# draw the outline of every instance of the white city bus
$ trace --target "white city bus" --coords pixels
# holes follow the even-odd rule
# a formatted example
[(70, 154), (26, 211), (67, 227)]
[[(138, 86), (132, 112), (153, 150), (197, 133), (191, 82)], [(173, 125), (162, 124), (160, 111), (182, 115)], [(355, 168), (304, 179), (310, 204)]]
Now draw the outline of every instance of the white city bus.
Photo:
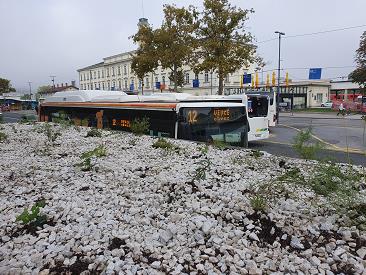
[(244, 93), (248, 95), (265, 95), (269, 97), (268, 112), (267, 119), (268, 117), (268, 125), (269, 127), (273, 127), (276, 126), (277, 118), (277, 107), (276, 92), (272, 91), (259, 91), (261, 92), (255, 91), (248, 91)]
[(243, 104), (247, 107), (247, 114), (249, 127), (248, 136), (248, 141), (252, 141), (265, 139), (269, 138), (269, 119), (270, 119), (269, 115), (270, 97), (267, 95), (257, 94), (251, 93), (253, 94), (237, 94), (226, 96), (231, 100), (235, 99), (237, 100), (241, 100)]
[(246, 110), (249, 128), (248, 133), (248, 141), (252, 141), (265, 139), (269, 138), (269, 134), (268, 121), (270, 99), (268, 95), (256, 94), (246, 95), (248, 94), (238, 94), (226, 96), (213, 95), (199, 96), (194, 96), (189, 94), (181, 93), (158, 93), (150, 95), (150, 97), (166, 97), (177, 101), (184, 102), (229, 102), (234, 102), (243, 103), (247, 107)]
[(73, 121), (75, 125), (92, 126), (99, 128), (106, 128), (130, 131), (133, 120), (146, 118), (149, 122), (148, 132), (153, 136), (167, 137), (207, 142), (217, 140), (236, 145), (247, 147), (248, 137), (248, 124), (246, 108), (243, 103), (226, 101), (222, 102), (199, 101), (189, 102), (173, 96), (144, 96), (130, 95), (117, 91), (93, 91), (82, 90), (67, 92), (58, 92), (41, 103), (39, 109), (39, 120), (49, 122), (61, 117)]

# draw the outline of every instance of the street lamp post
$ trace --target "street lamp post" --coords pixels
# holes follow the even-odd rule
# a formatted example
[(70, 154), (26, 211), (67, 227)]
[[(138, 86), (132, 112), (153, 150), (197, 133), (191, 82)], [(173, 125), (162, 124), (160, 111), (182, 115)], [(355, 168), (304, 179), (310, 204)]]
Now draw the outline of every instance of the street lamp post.
[(280, 85), (280, 79), (281, 61), (281, 36), (286, 34), (284, 32), (276, 31), (275, 32), (277, 35), (278, 33), (279, 41), (279, 48), (278, 65), (278, 75), (277, 92), (277, 111), (277, 124), (279, 121), (279, 103)]

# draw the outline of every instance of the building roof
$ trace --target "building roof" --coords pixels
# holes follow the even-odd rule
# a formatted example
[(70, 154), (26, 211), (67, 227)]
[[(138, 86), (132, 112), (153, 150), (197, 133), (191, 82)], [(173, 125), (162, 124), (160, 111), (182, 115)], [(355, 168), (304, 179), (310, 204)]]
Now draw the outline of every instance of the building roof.
[(104, 62), (101, 62), (97, 63), (93, 65), (88, 66), (77, 70), (79, 72), (84, 70), (88, 70), (100, 67), (100, 66), (104, 65)]
[(79, 90), (78, 88), (72, 85), (69, 85), (67, 86), (51, 87), (51, 89), (43, 92), (40, 92), (40, 94), (46, 94), (59, 92), (64, 91), (71, 88), (74, 88), (74, 90)]

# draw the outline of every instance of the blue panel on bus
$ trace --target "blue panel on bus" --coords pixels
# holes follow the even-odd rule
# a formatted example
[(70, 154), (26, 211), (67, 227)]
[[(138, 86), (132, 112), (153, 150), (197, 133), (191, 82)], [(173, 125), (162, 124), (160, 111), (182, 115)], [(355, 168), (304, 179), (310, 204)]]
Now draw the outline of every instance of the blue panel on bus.
[(156, 82), (156, 87), (155, 85), (156, 89), (160, 89), (161, 85), (160, 82)]
[(309, 79), (312, 80), (321, 79), (321, 75), (322, 69), (320, 68), (310, 68), (309, 71)]
[(199, 86), (199, 79), (193, 79), (193, 88), (198, 88)]
[(130, 91), (134, 91), (134, 84), (130, 84)]
[(244, 74), (243, 79), (243, 83), (246, 84), (251, 84), (251, 74)]

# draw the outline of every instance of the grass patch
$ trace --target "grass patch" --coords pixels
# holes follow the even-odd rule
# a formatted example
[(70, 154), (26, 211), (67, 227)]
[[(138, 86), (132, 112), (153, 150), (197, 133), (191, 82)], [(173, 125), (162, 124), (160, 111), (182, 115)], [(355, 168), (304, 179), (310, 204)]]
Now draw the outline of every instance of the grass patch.
[(264, 196), (258, 194), (256, 195), (250, 199), (250, 204), (254, 211), (259, 212), (265, 212), (266, 208), (267, 208), (267, 204), (266, 199)]
[(338, 111), (331, 109), (333, 108), (328, 108), (323, 107), (319, 108), (313, 108), (297, 109), (293, 109), (293, 112), (307, 112), (324, 113), (335, 113)]
[(100, 131), (96, 128), (91, 128), (93, 129), (90, 129), (87, 133), (86, 137), (102, 137), (102, 132)]
[(218, 149), (220, 150), (224, 150), (228, 148), (229, 146), (226, 142), (219, 140), (213, 140), (212, 145)]
[(135, 134), (136, 135), (142, 135), (147, 133), (149, 129), (150, 126), (149, 119), (145, 117), (141, 119), (139, 119), (137, 118), (132, 121), (130, 126), (131, 132)]
[(310, 139), (312, 139), (312, 130), (313, 129), (309, 128), (307, 130), (303, 131), (303, 130), (298, 133), (294, 138), (294, 142), (293, 147), (295, 150), (302, 158), (307, 159), (315, 159), (317, 158), (317, 154), (324, 148), (323, 144), (318, 141), (314, 142)]
[(76, 166), (80, 167), (82, 171), (91, 171), (94, 165), (92, 163), (92, 158), (97, 158), (102, 157), (107, 155), (107, 151), (105, 147), (101, 145), (90, 151), (84, 152), (80, 157), (82, 161), (76, 165)]
[(179, 151), (180, 148), (167, 140), (163, 138), (158, 138), (158, 140), (153, 143), (152, 147), (155, 148), (159, 148), (163, 149), (167, 151)]
[(1, 132), (0, 133), (0, 142), (2, 142), (6, 141), (8, 137), (5, 133)]
[(198, 180), (196, 181), (205, 180), (206, 178), (206, 172), (210, 169), (211, 163), (212, 162), (208, 159), (204, 159), (199, 162), (199, 166), (195, 169), (194, 173), (192, 174), (193, 180)]

